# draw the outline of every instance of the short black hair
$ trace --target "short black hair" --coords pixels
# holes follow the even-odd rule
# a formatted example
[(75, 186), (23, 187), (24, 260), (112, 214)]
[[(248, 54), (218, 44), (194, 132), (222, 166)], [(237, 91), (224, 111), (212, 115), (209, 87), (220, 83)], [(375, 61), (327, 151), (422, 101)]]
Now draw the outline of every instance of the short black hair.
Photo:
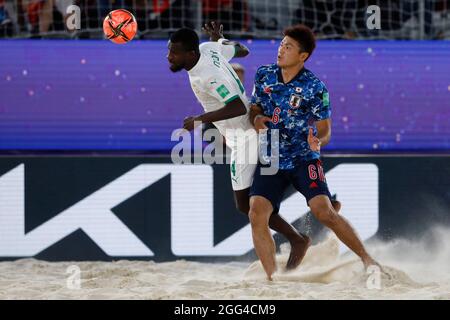
[(310, 28), (301, 24), (297, 24), (299, 25), (292, 26), (285, 29), (283, 33), (284, 36), (288, 36), (292, 38), (298, 42), (301, 48), (305, 51), (309, 53), (308, 57), (305, 61), (311, 56), (316, 46), (316, 40), (314, 34)]
[(181, 43), (183, 47), (186, 51), (192, 51), (199, 52), (199, 44), (200, 42), (199, 37), (195, 30), (188, 28), (182, 28), (174, 32), (170, 37), (170, 41), (173, 43)]

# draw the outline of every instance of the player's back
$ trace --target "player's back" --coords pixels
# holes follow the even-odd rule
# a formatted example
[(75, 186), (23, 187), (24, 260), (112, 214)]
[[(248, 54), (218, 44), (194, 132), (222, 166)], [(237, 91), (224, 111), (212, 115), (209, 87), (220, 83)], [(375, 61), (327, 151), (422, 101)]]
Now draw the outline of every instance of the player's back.
[[(229, 45), (223, 45), (216, 42), (207, 42), (200, 45), (200, 59), (196, 65), (188, 72), (191, 86), (197, 98), (206, 112), (218, 110), (236, 99), (240, 98), (248, 110), (249, 103), (245, 94), (245, 90), (237, 75), (228, 62), (234, 55), (234, 47)], [(226, 129), (239, 129), (248, 130), (253, 128), (249, 121), (248, 113), (242, 116), (220, 121), (214, 123), (221, 133), (226, 136)]]

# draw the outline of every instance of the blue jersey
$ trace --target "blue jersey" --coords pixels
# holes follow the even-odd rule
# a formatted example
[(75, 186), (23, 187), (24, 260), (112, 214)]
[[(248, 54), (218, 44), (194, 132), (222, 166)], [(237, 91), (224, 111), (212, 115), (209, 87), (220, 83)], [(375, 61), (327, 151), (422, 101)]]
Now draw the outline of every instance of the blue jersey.
[(283, 83), (281, 69), (275, 64), (260, 67), (257, 71), (255, 78), (255, 84), (251, 102), (262, 107), (265, 115), (272, 118), (272, 122), (265, 124), (269, 127), (268, 144), (268, 151), (271, 146), (270, 129), (279, 129), (279, 169), (292, 169), (302, 162), (320, 158), (320, 154), (311, 150), (307, 141), (308, 133), (311, 126), (314, 130), (315, 135), (317, 132), (314, 122), (329, 118), (331, 114), (328, 92), (323, 82), (318, 79), (312, 72), (304, 68), (288, 83)]

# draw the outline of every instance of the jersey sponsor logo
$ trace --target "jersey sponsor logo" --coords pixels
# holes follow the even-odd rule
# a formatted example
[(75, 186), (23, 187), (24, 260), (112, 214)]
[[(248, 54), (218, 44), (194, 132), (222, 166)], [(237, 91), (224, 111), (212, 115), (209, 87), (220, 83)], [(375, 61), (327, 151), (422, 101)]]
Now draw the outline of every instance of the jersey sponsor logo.
[(231, 172), (234, 178), (236, 175), (236, 163), (234, 160), (231, 165)]
[(216, 91), (222, 98), (224, 98), (230, 94), (230, 92), (226, 86), (224, 85), (222, 85), (220, 86), (216, 89)]
[(312, 182), (309, 186), (310, 189), (314, 188), (318, 188), (318, 184), (316, 182)]
[(323, 95), (323, 99), (322, 97), (323, 103), (324, 106), (328, 106), (329, 104), (329, 94), (328, 92), (324, 92)]
[(290, 97), (290, 99), (289, 103), (292, 109), (297, 109), (299, 108), (302, 101), (302, 97), (301, 96), (296, 94), (292, 94)]

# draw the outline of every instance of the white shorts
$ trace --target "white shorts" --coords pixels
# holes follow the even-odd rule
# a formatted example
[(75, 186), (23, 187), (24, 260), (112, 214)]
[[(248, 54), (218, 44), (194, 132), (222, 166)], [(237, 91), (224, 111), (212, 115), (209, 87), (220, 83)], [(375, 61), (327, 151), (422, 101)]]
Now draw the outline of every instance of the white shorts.
[(237, 146), (231, 148), (231, 154), (230, 173), (233, 191), (242, 190), (248, 188), (252, 185), (254, 173), (257, 166), (258, 160), (258, 136), (255, 131), (255, 135), (245, 137), (245, 143), (238, 144)]

